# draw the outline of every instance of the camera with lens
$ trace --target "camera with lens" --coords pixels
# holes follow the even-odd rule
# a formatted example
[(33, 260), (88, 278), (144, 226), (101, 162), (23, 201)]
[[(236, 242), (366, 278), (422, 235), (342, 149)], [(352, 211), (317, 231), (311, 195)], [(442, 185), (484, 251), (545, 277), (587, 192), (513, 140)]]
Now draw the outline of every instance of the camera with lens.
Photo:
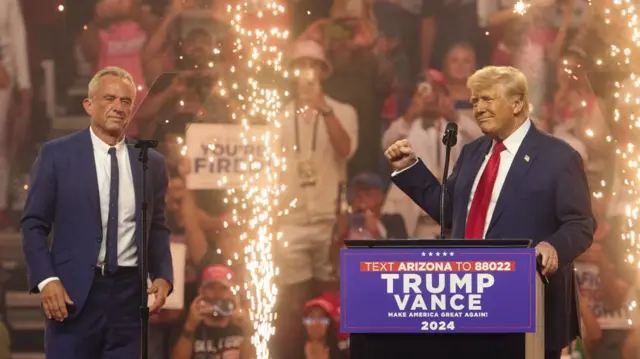
[(234, 300), (230, 299), (219, 299), (211, 300), (205, 299), (204, 301), (210, 306), (211, 310), (211, 315), (218, 318), (224, 318), (231, 317), (235, 311), (236, 307)]

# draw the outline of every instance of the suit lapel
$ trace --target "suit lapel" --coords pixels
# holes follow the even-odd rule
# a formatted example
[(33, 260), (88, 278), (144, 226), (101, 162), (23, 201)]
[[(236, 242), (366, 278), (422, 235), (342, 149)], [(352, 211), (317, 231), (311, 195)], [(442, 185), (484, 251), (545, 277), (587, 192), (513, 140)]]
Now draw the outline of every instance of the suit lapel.
[(80, 151), (78, 151), (82, 183), (84, 183), (84, 188), (93, 212), (98, 214), (98, 219), (99, 223), (102, 223), (100, 204), (100, 195), (99, 191), (96, 166), (94, 150), (90, 130), (86, 129), (80, 136)]
[(531, 167), (536, 158), (537, 153), (536, 150), (538, 131), (532, 124), (522, 143), (514, 157), (513, 161), (509, 170), (503, 186), (500, 192), (498, 200), (492, 216), (490, 224), (487, 230), (487, 235), (500, 217), (510, 201), (515, 201), (514, 196), (518, 187), (522, 182), (525, 176)]
[(142, 164), (138, 159), (139, 155), (134, 147), (129, 145), (129, 141), (127, 139), (127, 146), (128, 154), (131, 170), (133, 181), (135, 197), (136, 219), (136, 239), (140, 238), (137, 231), (141, 228), (142, 220), (141, 216), (142, 184)]

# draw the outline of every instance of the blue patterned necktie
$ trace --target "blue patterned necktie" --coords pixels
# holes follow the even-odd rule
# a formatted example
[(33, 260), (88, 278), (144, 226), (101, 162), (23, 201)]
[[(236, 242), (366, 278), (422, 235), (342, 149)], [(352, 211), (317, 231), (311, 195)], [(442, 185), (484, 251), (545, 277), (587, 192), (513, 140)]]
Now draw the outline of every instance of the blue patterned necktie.
[(116, 155), (116, 150), (114, 147), (110, 147), (108, 151), (110, 158), (111, 167), (108, 216), (107, 229), (106, 257), (105, 260), (107, 273), (114, 274), (118, 267), (118, 253), (117, 249), (118, 235), (118, 208), (119, 186), (119, 176), (118, 161)]

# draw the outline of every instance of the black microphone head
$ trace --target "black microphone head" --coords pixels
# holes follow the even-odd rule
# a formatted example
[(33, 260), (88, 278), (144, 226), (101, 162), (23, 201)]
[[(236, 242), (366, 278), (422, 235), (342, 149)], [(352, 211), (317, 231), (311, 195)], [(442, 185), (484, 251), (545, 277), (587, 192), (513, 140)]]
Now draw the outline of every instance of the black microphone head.
[(453, 146), (455, 146), (457, 142), (457, 137), (458, 127), (457, 123), (453, 122), (449, 122), (446, 127), (445, 130), (442, 141), (444, 145)]

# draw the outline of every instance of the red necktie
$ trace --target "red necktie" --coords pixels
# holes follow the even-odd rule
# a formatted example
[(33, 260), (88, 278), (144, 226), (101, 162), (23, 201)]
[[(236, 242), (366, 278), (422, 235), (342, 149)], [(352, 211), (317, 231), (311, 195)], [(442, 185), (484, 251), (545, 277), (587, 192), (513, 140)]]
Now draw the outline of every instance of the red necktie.
[(500, 163), (500, 154), (505, 148), (504, 142), (497, 142), (494, 147), (490, 158), (483, 172), (473, 197), (467, 220), (464, 239), (484, 239), (484, 230), (487, 218), (487, 214), (493, 190), (496, 180)]

